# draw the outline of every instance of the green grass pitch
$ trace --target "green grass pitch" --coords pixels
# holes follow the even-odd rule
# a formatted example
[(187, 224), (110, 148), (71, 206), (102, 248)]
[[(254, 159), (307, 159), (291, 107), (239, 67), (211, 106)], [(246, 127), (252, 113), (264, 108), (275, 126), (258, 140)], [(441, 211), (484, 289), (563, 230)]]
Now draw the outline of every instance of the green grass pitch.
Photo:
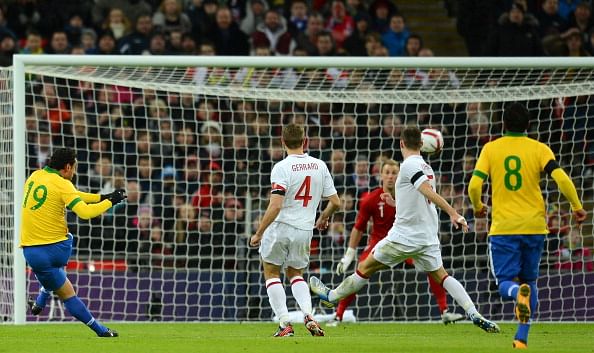
[[(114, 352), (137, 353), (165, 352), (170, 353), (201, 352), (283, 353), (292, 352), (308, 353), (313, 352), (325, 353), (402, 352), (456, 353), (513, 352), (511, 346), (516, 324), (501, 324), (502, 334), (488, 334), (470, 324), (465, 323), (446, 326), (440, 324), (404, 323), (370, 324), (347, 324), (337, 327), (326, 327), (326, 337), (311, 337), (303, 325), (295, 325), (295, 336), (283, 338), (270, 337), (277, 327), (271, 323), (228, 323), (140, 324), (114, 323), (107, 326), (119, 331), (121, 337), (114, 339), (100, 339), (81, 324), (33, 324), (22, 326), (0, 325), (0, 352), (79, 353), (109, 353)], [(529, 352), (567, 352), (594, 353), (594, 324), (559, 324), (537, 323), (531, 328)]]

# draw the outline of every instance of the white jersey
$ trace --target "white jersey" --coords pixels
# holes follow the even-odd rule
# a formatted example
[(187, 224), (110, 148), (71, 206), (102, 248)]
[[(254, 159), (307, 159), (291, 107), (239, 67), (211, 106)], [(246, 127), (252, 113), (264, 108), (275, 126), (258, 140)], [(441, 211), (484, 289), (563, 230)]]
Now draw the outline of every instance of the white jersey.
[(396, 189), (395, 193), (396, 203), (396, 217), (394, 223), (387, 236), (388, 240), (407, 245), (428, 245), (439, 244), (438, 233), (438, 217), (435, 205), (427, 199), (418, 189), (424, 182), (428, 180), (435, 191), (436, 187), (435, 176), (432, 169), (423, 159), (421, 155), (412, 155), (405, 159), (401, 165), (399, 174), (396, 181)]
[(315, 224), (316, 212), (322, 197), (328, 197), (337, 193), (330, 173), (325, 163), (319, 159), (309, 156), (305, 153), (300, 155), (293, 154), (289, 155), (283, 160), (277, 163), (273, 168), (271, 173), (272, 193), (284, 194), (285, 198), (280, 212), (275, 221), (288, 224), (299, 229), (312, 230)]

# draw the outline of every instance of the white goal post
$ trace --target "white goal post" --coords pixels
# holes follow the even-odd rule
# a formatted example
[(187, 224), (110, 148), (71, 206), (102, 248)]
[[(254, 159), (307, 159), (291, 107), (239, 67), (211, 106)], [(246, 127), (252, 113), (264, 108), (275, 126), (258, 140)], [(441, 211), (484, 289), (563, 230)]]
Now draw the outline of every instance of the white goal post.
[[(0, 167), (0, 246), (0, 321), (21, 324), (34, 320), (26, 314), (26, 295), (35, 295), (22, 253), (18, 246), (23, 188), (31, 157), (28, 144), (39, 139), (39, 131), (28, 131), (27, 120), (38, 109), (52, 110), (44, 95), (70, 101), (67, 112), (73, 116), (79, 98), (71, 92), (86, 94), (80, 102), (85, 115), (93, 117), (96, 130), (120, 129), (123, 120), (132, 121), (132, 136), (147, 138), (150, 146), (157, 146), (170, 116), (152, 121), (151, 109), (171, 115), (174, 109), (194, 118), (205, 112), (219, 117), (217, 121), (207, 119), (172, 129), (174, 137), (181, 130), (197, 136), (192, 147), (184, 140), (171, 141), (172, 150), (155, 148), (148, 152), (153, 174), (165, 179), (172, 172), (177, 179), (188, 158), (209, 159), (201, 168), (222, 169), (224, 183), (228, 174), (235, 174), (237, 184), (220, 192), (227, 200), (238, 189), (237, 201), (247, 214), (234, 228), (242, 233), (232, 244), (199, 243), (194, 266), (187, 263), (183, 252), (152, 254), (148, 264), (151, 287), (168, 288), (148, 296), (142, 293), (119, 306), (120, 297), (101, 288), (104, 284), (142, 291), (145, 278), (120, 274), (138, 266), (142, 253), (126, 254), (121, 269), (106, 267), (96, 272), (93, 264), (117, 263), (117, 245), (105, 251), (105, 241), (97, 256), (93, 238), (109, 227), (102, 223), (94, 226), (100, 233), (89, 232), (86, 251), (72, 256), (86, 266), (77, 287), (85, 293), (87, 302), (100, 301), (94, 308), (100, 320), (267, 320), (270, 314), (262, 290), (251, 288), (258, 268), (240, 264), (250, 249), (239, 250), (261, 208), (258, 198), (266, 196), (265, 175), (258, 165), (245, 169), (246, 178), (225, 167), (236, 163), (235, 135), (244, 135), (257, 157), (256, 165), (268, 163), (262, 156), (273, 156), (278, 127), (288, 121), (305, 121), (309, 131), (315, 131), (318, 156), (334, 158), (333, 150), (341, 150), (347, 167), (335, 178), (356, 174), (356, 164), (366, 158), (366, 177), (375, 178), (372, 159), (381, 155), (398, 156), (391, 142), (396, 136), (381, 135), (407, 122), (443, 129), (446, 142), (443, 154), (428, 158), (441, 174), (442, 192), (448, 190), (460, 211), (468, 211), (464, 170), (476, 157), (481, 145), (501, 132), (500, 115), (502, 103), (513, 101), (527, 102), (535, 118), (532, 135), (555, 146), (562, 165), (575, 180), (579, 194), (592, 198), (594, 143), (588, 130), (594, 118), (582, 111), (594, 103), (594, 58), (384, 58), (322, 57), (116, 56), (15, 55), (12, 71), (0, 70), (0, 134), (12, 142), (1, 141), (0, 161), (11, 162)], [(424, 277), (409, 268), (383, 275), (377, 284), (365, 290), (352, 307), (362, 320), (428, 320), (436, 316)], [(583, 268), (563, 267), (563, 253), (552, 250), (543, 257), (544, 298), (539, 319), (545, 321), (594, 320), (594, 276), (587, 268), (588, 258), (582, 258)], [(508, 319), (507, 310), (489, 285), (484, 238), (478, 240), (453, 234), (442, 225), (442, 244), (448, 269), (470, 286), (470, 295), (499, 319)], [(311, 255), (317, 271), (335, 285), (341, 278), (331, 274), (345, 247), (344, 237), (350, 232), (354, 210), (343, 212), (335, 230), (318, 238), (319, 250)], [(149, 199), (138, 207), (152, 208), (152, 224), (158, 224), (162, 233), (169, 232), (164, 223), (175, 227), (180, 209), (194, 200), (178, 201), (174, 192), (161, 196), (171, 198), (173, 217), (154, 203), (156, 192), (151, 178)], [(543, 189), (551, 209), (551, 222), (565, 223), (568, 207), (549, 181)], [(130, 110), (108, 107), (104, 125), (99, 107), (104, 92), (131, 96)], [(136, 151), (109, 150), (109, 155), (124, 154), (112, 171), (120, 167), (127, 178), (130, 160), (139, 164), (144, 155)], [(211, 210), (198, 210), (195, 217), (226, 226), (224, 217)], [(580, 245), (592, 246), (592, 217), (588, 218)], [(363, 190), (346, 183), (339, 188), (356, 202)], [(99, 134), (94, 140), (108, 139), (111, 146), (124, 146), (127, 140)], [(214, 297), (226, 291), (245, 293), (245, 297), (219, 300)], [(201, 140), (212, 128), (221, 135), (220, 143), (213, 148), (212, 137)], [(574, 230), (570, 226), (555, 236), (555, 247)], [(54, 142), (61, 131), (51, 120), (47, 123)], [(268, 123), (268, 137), (253, 132), (264, 123)], [(571, 301), (559, 302), (558, 293), (572, 293)], [(194, 307), (193, 300), (205, 300), (207, 309)], [(189, 107), (181, 107), (184, 96), (194, 97)], [(90, 161), (88, 180), (92, 178), (91, 169), (102, 157)], [(189, 286), (182, 294), (176, 292), (185, 280)], [(145, 314), (157, 306), (161, 309), (158, 315)], [(248, 316), (253, 306), (259, 306), (257, 315)], [(90, 142), (86, 146), (90, 155), (96, 151)], [(170, 308), (160, 296), (174, 300)], [(162, 273), (154, 264), (165, 267), (172, 266)], [(354, 136), (347, 136), (349, 127), (355, 129)], [(195, 147), (196, 154), (182, 154)], [(198, 291), (202, 294), (193, 298), (191, 291)], [(88, 84), (84, 91), (74, 86)]]

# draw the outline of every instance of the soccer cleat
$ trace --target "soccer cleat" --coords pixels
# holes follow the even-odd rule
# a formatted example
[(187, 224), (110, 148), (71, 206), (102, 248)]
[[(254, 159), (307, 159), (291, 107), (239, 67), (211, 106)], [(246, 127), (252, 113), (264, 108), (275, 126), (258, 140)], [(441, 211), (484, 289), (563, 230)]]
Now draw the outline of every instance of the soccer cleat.
[(322, 281), (313, 275), (309, 280), (310, 290), (320, 298), (321, 304), (329, 308), (335, 307), (335, 303), (329, 301), (328, 296), (330, 290)]
[(289, 337), (294, 336), (294, 331), (291, 325), (288, 325), (283, 328), (284, 327), (279, 326), (277, 330), (273, 335), (273, 337)]
[(516, 317), (520, 323), (528, 323), (531, 313), (530, 304), (530, 300), (531, 290), (528, 284), (525, 283), (520, 285), (516, 299), (516, 304), (515, 311)]
[(492, 321), (488, 320), (481, 315), (477, 313), (471, 317), (472, 320), (474, 325), (477, 326), (482, 329), (486, 332), (491, 333), (499, 333), (500, 329), (498, 325)]
[(513, 345), (512, 345), (514, 349), (526, 349), (528, 348), (527, 343), (523, 342), (524, 341), (518, 340), (517, 339), (513, 341)]
[(458, 313), (451, 313), (446, 310), (441, 314), (441, 316), (442, 322), (446, 325), (462, 320), (466, 317)]
[(305, 326), (312, 336), (324, 336), (324, 331), (311, 315), (306, 315), (304, 318), (304, 322)]
[(31, 314), (36, 316), (40, 314), (42, 312), (43, 308), (43, 307), (38, 306), (35, 302), (31, 297), (29, 297), (28, 304)]
[(119, 336), (118, 332), (108, 328), (109, 329), (105, 332), (101, 334), (98, 334), (99, 337), (117, 337)]

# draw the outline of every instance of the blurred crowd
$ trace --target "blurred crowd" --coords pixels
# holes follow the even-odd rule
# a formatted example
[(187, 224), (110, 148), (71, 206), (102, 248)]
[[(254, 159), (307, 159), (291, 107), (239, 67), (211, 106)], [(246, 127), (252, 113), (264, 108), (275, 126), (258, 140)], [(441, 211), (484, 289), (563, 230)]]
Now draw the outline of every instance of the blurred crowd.
[[(486, 245), (487, 220), (474, 220), (465, 190), (482, 145), (501, 134), (501, 103), (435, 104), (337, 104), (235, 99), (141, 89), (45, 77), (33, 77), (27, 84), (26, 108), (28, 173), (44, 165), (53, 147), (67, 145), (77, 148), (79, 165), (76, 185), (84, 191), (105, 193), (121, 187), (128, 191), (128, 201), (115, 207), (105, 217), (85, 222), (69, 215), (79, 255), (101, 258), (124, 258), (131, 268), (157, 266), (185, 268), (235, 269), (258, 268), (257, 252), (246, 244), (266, 205), (271, 167), (285, 156), (279, 138), (282, 126), (292, 121), (307, 126), (308, 153), (327, 162), (344, 207), (335, 217), (326, 235), (316, 235), (312, 244), (312, 270), (328, 271), (340, 257), (355, 220), (358, 200), (379, 184), (379, 168), (382, 158), (400, 159), (399, 138), (402, 127), (409, 123), (442, 130), (446, 146), (439, 155), (427, 157), (440, 176), (440, 192), (469, 219), (473, 232), (465, 236), (453, 230), (444, 218), (441, 237), (445, 259), (453, 266), (486, 267)], [(431, 49), (423, 46), (424, 39), (407, 26), (406, 15), (398, 11), (398, 1), (325, 0), (183, 0), (14, 0), (0, 4), (0, 62), (10, 66), (12, 53), (51, 54), (99, 54), (172, 55), (433, 56)], [(594, 46), (594, 22), (589, 1), (550, 0), (534, 1), (459, 0), (446, 2), (471, 56), (589, 55)], [(527, 101), (534, 120), (529, 134), (550, 145), (581, 191), (591, 195), (594, 165), (594, 119), (589, 119), (592, 96)], [(413, 70), (408, 72), (392, 71), (380, 82), (387, 87), (460, 87), (460, 79), (454, 72)], [(240, 70), (228, 77), (228, 73), (199, 67), (191, 73), (196, 83), (214, 85), (230, 80), (241, 81), (243, 86), (261, 85), (256, 71)], [(569, 239), (575, 230), (552, 227), (551, 253), (567, 257), (579, 244)], [(360, 78), (328, 70), (321, 76), (347, 88)], [(276, 84), (273, 77), (267, 84), (292, 88), (299, 84), (299, 76), (288, 70)], [(555, 187), (544, 186), (545, 196), (556, 202)], [(550, 213), (551, 221), (560, 215), (558, 211)]]
[[(406, 14), (398, 10), (398, 0), (50, 0), (10, 0), (0, 3), (0, 65), (10, 65), (14, 53), (45, 54), (216, 55), (399, 56), (433, 56), (433, 49), (424, 47), (424, 38), (407, 25)], [(458, 32), (464, 40), (469, 56), (590, 56), (594, 49), (594, 20), (591, 2), (584, 0), (445, 0), (449, 16), (456, 18)]]

